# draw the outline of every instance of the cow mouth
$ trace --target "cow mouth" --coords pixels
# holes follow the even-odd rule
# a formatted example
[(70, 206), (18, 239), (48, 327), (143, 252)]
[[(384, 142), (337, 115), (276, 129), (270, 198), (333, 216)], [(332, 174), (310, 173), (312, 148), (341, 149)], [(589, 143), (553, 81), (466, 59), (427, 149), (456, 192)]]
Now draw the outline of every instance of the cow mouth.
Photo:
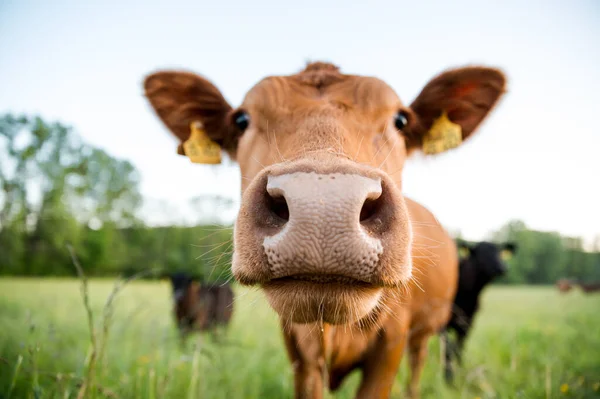
[(334, 274), (296, 274), (288, 276), (270, 280), (274, 283), (298, 282), (302, 282), (318, 284), (335, 284), (351, 286), (373, 287), (377, 286), (375, 284), (347, 276)]
[(320, 321), (332, 324), (343, 324), (355, 322), (365, 317), (376, 308), (383, 293), (383, 287), (347, 276), (337, 275), (296, 274), (289, 276), (273, 279), (262, 284), (265, 293), (268, 301), (273, 308), (283, 319), (298, 323), (312, 323)]

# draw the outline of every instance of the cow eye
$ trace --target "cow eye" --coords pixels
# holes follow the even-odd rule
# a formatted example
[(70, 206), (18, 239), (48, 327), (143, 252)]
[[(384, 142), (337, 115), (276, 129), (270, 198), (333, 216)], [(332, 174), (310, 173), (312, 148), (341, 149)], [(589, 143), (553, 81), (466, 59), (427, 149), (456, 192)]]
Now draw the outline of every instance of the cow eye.
[(239, 111), (234, 117), (234, 122), (238, 129), (242, 130), (240, 131), (245, 131), (248, 127), (250, 122), (250, 118), (248, 114), (244, 111)]
[(394, 122), (395, 126), (398, 130), (402, 130), (408, 123), (408, 118), (406, 112), (402, 111), (399, 111), (395, 116)]

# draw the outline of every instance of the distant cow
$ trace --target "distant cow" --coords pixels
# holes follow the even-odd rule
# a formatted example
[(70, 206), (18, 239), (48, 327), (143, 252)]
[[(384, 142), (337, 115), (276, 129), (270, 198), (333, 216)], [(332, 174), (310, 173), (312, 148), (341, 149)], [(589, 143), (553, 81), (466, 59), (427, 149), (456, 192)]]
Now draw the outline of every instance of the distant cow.
[(176, 321), (182, 340), (192, 331), (201, 331), (214, 330), (218, 325), (227, 326), (232, 316), (233, 308), (234, 294), (232, 288), (228, 285), (217, 283), (198, 283), (191, 275), (180, 272), (169, 275), (173, 289), (174, 309)]
[(590, 293), (599, 292), (600, 290), (600, 282), (586, 283), (582, 283), (580, 282), (576, 284), (586, 293)]
[(579, 281), (566, 279), (559, 279), (556, 284), (558, 289), (563, 293), (565, 293), (576, 287), (580, 287), (583, 292), (587, 293), (591, 293), (600, 291), (600, 282), (584, 283)]
[(561, 279), (557, 281), (556, 285), (560, 292), (564, 293), (568, 292), (573, 288), (575, 283), (573, 281), (566, 279)]
[[(451, 383), (453, 379), (452, 364), (455, 359), (461, 362), (464, 343), (471, 327), (475, 315), (479, 307), (479, 298), (482, 291), (492, 280), (506, 273), (507, 267), (503, 259), (503, 252), (512, 255), (516, 250), (516, 246), (513, 242), (499, 245), (489, 242), (480, 242), (472, 245), (458, 241), (459, 250), (467, 250), (467, 255), (460, 260), (458, 286), (454, 302), (452, 316), (443, 333), (446, 340), (445, 369), (446, 382)], [(448, 333), (451, 328), (457, 333), (456, 342), (450, 338)]]

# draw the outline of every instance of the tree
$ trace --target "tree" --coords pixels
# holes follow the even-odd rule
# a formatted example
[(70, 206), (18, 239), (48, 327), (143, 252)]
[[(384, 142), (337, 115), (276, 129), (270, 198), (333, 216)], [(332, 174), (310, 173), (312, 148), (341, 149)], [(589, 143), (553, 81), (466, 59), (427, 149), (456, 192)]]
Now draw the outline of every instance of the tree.
[(47, 123), (38, 117), (32, 117), (6, 115), (0, 118), (0, 137), (4, 144), (0, 149), (0, 182), (2, 186), (1, 198), (3, 206), (0, 212), (0, 248), (3, 257), (0, 261), (9, 271), (19, 269), (24, 274), (51, 274), (72, 269), (65, 246), (68, 241), (77, 246), (81, 243), (89, 223), (118, 227), (135, 223), (135, 215), (141, 199), (138, 189), (139, 179), (136, 170), (129, 162), (113, 158), (101, 150), (86, 144), (68, 127), (58, 123)]
[(600, 279), (600, 265), (596, 260), (600, 254), (586, 252), (583, 248), (583, 240), (578, 237), (570, 237), (562, 236), (556, 232), (543, 232), (528, 229), (522, 221), (511, 221), (492, 234), (492, 239), (499, 242), (512, 241), (518, 243), (518, 249), (513, 259), (509, 262), (510, 268), (508, 274), (498, 282), (508, 283), (553, 284), (558, 278), (571, 278), (583, 280), (593, 280), (597, 275)]

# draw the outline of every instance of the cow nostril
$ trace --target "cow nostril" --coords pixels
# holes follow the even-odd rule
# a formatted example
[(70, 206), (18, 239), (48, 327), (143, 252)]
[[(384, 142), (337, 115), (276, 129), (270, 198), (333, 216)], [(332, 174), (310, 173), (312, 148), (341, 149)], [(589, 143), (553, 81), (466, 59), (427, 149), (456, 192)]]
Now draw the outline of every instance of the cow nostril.
[(359, 222), (363, 223), (371, 220), (375, 218), (382, 208), (383, 204), (382, 196), (378, 196), (380, 197), (374, 199), (372, 198), (367, 198), (364, 203), (361, 209)]
[(287, 203), (283, 196), (272, 196), (267, 193), (267, 207), (270, 212), (274, 215), (283, 220), (287, 222), (289, 219), (289, 211)]

